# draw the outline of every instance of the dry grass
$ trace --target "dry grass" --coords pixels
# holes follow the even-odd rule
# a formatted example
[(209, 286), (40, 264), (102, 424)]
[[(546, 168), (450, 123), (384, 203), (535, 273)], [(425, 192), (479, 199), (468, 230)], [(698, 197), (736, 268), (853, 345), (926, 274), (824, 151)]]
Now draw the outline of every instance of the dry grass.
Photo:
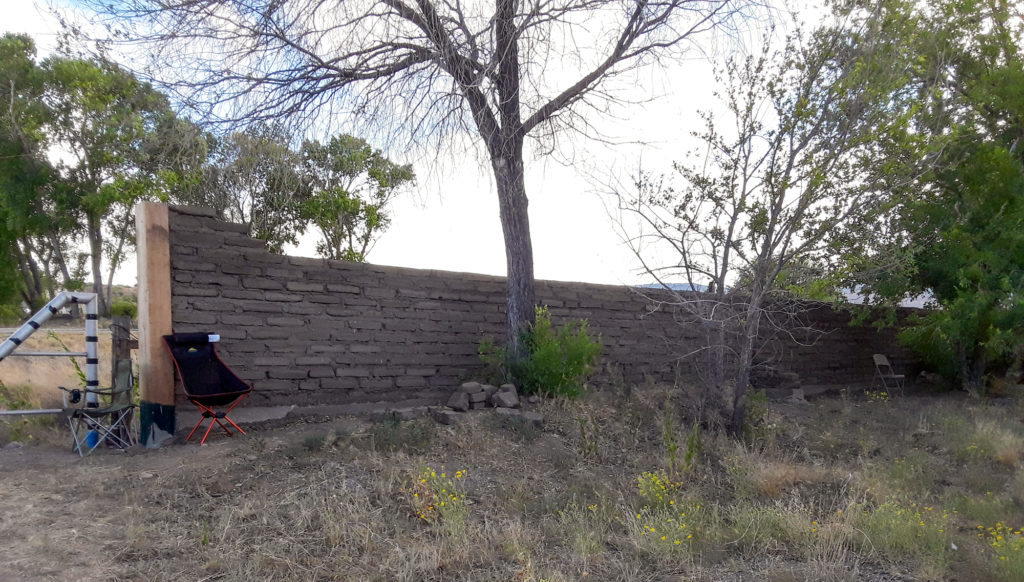
[[(883, 580), (1021, 580), (1015, 546), (1005, 545), (1002, 561), (976, 527), (1023, 524), (1024, 468), (1004, 462), (997, 450), (1017, 447), (1024, 433), (1015, 408), (949, 398), (908, 398), (887, 402), (824, 400), (804, 405), (772, 406), (773, 433), (744, 444), (705, 433), (694, 464), (670, 475), (661, 396), (638, 389), (632, 395), (596, 394), (579, 403), (556, 401), (540, 405), (548, 423), (536, 433), (484, 414), (472, 414), (458, 426), (444, 427), (425, 420), (389, 426), (342, 418), (332, 423), (252, 426), (249, 437), (128, 454), (103, 451), (83, 461), (48, 443), (0, 451), (0, 536), (7, 546), (0, 558), (1, 580), (437, 580)], [(644, 472), (662, 474), (672, 481), (660, 496), (638, 490), (638, 479)], [(986, 453), (966, 453), (966, 447), (985, 439)], [(436, 506), (453, 495), (465, 506)], [(425, 499), (435, 506), (424, 519)], [(681, 422), (674, 433), (688, 434)]]
[[(40, 407), (51, 407), (61, 402), (62, 397), (58, 386), (73, 387), (82, 386), (70, 357), (22, 357), (12, 356), (5, 359), (0, 367), (0, 383), (12, 387), (28, 387), (33, 394), (32, 405)], [(29, 337), (15, 353), (22, 351), (31, 351), (62, 352), (65, 346), (71, 351), (85, 351), (84, 333), (59, 329), (53, 330), (53, 335), (44, 327)], [(100, 356), (99, 377), (102, 385), (109, 385), (111, 370), (110, 366), (111, 338), (110, 333), (100, 333), (99, 338), (99, 352)], [(75, 358), (84, 371), (84, 358)]]
[(763, 496), (771, 498), (778, 498), (795, 486), (823, 482), (827, 475), (818, 468), (792, 462), (780, 461), (775, 461), (768, 459), (757, 459), (753, 464), (753, 477), (757, 491)]

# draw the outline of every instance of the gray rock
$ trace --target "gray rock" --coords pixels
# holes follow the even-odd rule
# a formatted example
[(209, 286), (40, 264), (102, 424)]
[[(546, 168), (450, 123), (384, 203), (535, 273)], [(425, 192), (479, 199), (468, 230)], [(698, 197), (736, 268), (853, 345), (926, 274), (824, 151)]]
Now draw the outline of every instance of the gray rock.
[(485, 401), (474, 402), (470, 401), (470, 410), (476, 410), (483, 409), (488, 407), (488, 403)]
[(516, 392), (517, 390), (515, 385), (510, 383), (506, 383), (508, 384), (503, 384), (499, 389), (499, 391), (504, 392)]
[(498, 388), (492, 385), (486, 384), (482, 387), (484, 388), (484, 393), (488, 399), (496, 392), (498, 391)]
[(440, 409), (432, 411), (432, 416), (437, 423), (445, 425), (451, 425), (456, 424), (459, 417), (458, 413), (453, 410)]
[(492, 405), (497, 408), (517, 408), (519, 405), (519, 399), (514, 390), (512, 391), (500, 391), (491, 396), (491, 402)]
[(392, 409), (390, 412), (396, 416), (399, 420), (406, 421), (412, 420), (423, 416), (427, 414), (428, 408), (424, 406), (417, 407), (411, 407)]
[(447, 403), (448, 407), (456, 411), (465, 412), (469, 410), (470, 404), (469, 397), (467, 393), (460, 390), (452, 394)]
[(785, 399), (785, 402), (790, 403), (794, 403), (799, 404), (807, 402), (805, 396), (803, 388), (796, 388), (792, 390), (791, 395)]
[(538, 395), (531, 395), (526, 398), (527, 402), (531, 404), (536, 404), (540, 403), (541, 399)]
[(520, 411), (512, 408), (495, 408), (494, 411), (495, 414), (501, 417), (511, 417), (520, 415)]
[(477, 382), (465, 382), (459, 387), (458, 391), (470, 394), (484, 391), (484, 386)]
[(522, 418), (533, 423), (536, 428), (540, 428), (543, 426), (544, 418), (542, 414), (535, 412), (525, 412), (525, 411), (521, 413)]
[(469, 399), (469, 403), (486, 402), (488, 398), (488, 394), (485, 392), (475, 392), (468, 394)]

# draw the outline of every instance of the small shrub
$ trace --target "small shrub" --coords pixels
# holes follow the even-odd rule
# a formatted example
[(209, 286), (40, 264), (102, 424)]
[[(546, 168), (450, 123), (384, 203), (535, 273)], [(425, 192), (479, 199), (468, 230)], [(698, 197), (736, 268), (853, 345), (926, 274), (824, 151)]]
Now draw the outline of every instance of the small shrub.
[(559, 529), (558, 534), (566, 538), (571, 542), (571, 546), (578, 555), (587, 557), (598, 556), (606, 550), (606, 538), (609, 534), (611, 521), (597, 504), (591, 504), (584, 507), (572, 502), (564, 509), (557, 512)]
[(493, 338), (483, 338), (478, 344), (478, 357), (485, 366), (481, 379), (486, 383), (494, 385), (499, 385), (505, 383), (507, 379), (506, 366), (507, 355), (504, 349), (496, 344)]
[(528, 353), (526, 358), (511, 365), (511, 375), (518, 383), (521, 391), (530, 394), (537, 393), (552, 396), (578, 397), (582, 391), (584, 382), (593, 371), (602, 347), (599, 339), (591, 339), (586, 320), (573, 320), (557, 328), (553, 326), (548, 308), (537, 307), (536, 320), (524, 334), (522, 340)]
[(110, 315), (113, 317), (122, 316), (126, 316), (137, 320), (138, 305), (136, 296), (125, 296), (113, 300), (110, 307)]
[(1024, 533), (1021, 528), (1013, 528), (998, 521), (995, 526), (986, 529), (982, 526), (978, 526), (979, 531), (978, 535), (986, 541), (993, 550), (997, 570), (1007, 580), (1024, 580)]
[(988, 493), (978, 496), (961, 495), (953, 500), (952, 505), (956, 512), (966, 520), (968, 524), (980, 524), (976, 527), (983, 529), (982, 524), (999, 522), (1016, 509), (1012, 499)]
[(707, 542), (708, 535), (705, 512), (700, 504), (685, 504), (681, 503), (658, 508), (646, 506), (626, 521), (626, 525), (633, 535), (638, 546), (653, 554), (667, 554), (671, 556), (692, 556), (700, 551), (699, 545)]
[(675, 475), (677, 468), (677, 453), (679, 446), (677, 440), (672, 412), (669, 402), (665, 403), (662, 427), (662, 436), (668, 455), (668, 466), (670, 474)]
[(870, 390), (866, 390), (864, 394), (866, 398), (869, 403), (886, 403), (890, 400), (890, 396), (887, 392), (883, 390), (877, 391)]
[(438, 526), (444, 534), (456, 538), (463, 538), (466, 533), (466, 520), (468, 516), (468, 503), (465, 493), (461, 488), (460, 481), (465, 478), (466, 472), (461, 469), (450, 475), (445, 472), (443, 466), (440, 472), (426, 466), (421, 472), (418, 479), (411, 488), (411, 504), (417, 518), (427, 523)]
[(941, 569), (949, 562), (950, 532), (951, 525), (948, 513), (938, 508), (913, 504), (906, 507), (889, 501), (872, 509), (862, 510), (855, 520), (857, 527), (865, 534), (862, 543), (869, 544), (864, 549), (873, 549), (892, 558), (909, 557), (915, 558), (923, 564)]
[(682, 488), (682, 483), (673, 481), (663, 470), (654, 472), (643, 472), (637, 479), (637, 487), (641, 496), (645, 499), (647, 507), (654, 508), (663, 508), (675, 505), (674, 495)]
[(431, 421), (427, 422), (420, 420), (404, 422), (395, 414), (388, 414), (381, 423), (375, 425), (371, 433), (371, 444), (377, 451), (392, 452), (400, 450), (410, 453), (421, 454), (428, 450), (433, 440), (435, 423)]

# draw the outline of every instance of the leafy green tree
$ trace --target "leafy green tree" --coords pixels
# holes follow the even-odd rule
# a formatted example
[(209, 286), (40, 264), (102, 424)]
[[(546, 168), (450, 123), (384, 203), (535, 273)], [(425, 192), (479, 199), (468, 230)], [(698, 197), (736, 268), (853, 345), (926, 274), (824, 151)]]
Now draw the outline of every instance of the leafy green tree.
[(310, 196), (301, 203), (301, 216), (318, 229), (321, 239), (317, 244), (317, 252), (325, 258), (360, 262), (364, 261), (378, 235), (388, 228), (390, 221), (386, 208), (395, 194), (415, 180), (411, 165), (398, 165), (387, 159), (380, 150), (374, 150), (365, 140), (347, 135), (332, 137), (326, 145), (313, 140), (304, 143), (301, 151)]
[[(60, 57), (53, 57), (43, 62), (42, 67), (47, 77), (47, 88), (44, 100), (53, 117), (47, 129), (51, 144), (65, 154), (57, 167), (70, 195), (68, 210), (80, 216), (89, 248), (92, 291), (99, 295), (101, 313), (108, 314), (110, 299), (110, 279), (125, 259), (134, 237), (133, 207), (139, 201), (161, 196), (168, 188), (161, 184), (169, 177), (151, 164), (151, 154), (143, 147), (161, 125), (174, 116), (166, 97), (112, 63)], [(108, 275), (106, 285), (103, 279), (104, 272)]]
[[(7, 251), (0, 260), (0, 303), (21, 303), (31, 308), (38, 308), (50, 298), (58, 288), (79, 288), (81, 273), (77, 266), (79, 253), (75, 249), (79, 231), (78, 225), (66, 208), (66, 190), (46, 156), (48, 141), (47, 128), (53, 117), (44, 102), (46, 83), (45, 73), (35, 63), (35, 45), (28, 36), (7, 34), (0, 38), (0, 99), (5, 105), (0, 116), (0, 242)], [(16, 301), (11, 294), (13, 289), (18, 293)]]
[(861, 263), (870, 276), (862, 279), (879, 298), (890, 301), (925, 292), (932, 292), (938, 309), (914, 320), (902, 337), (933, 365), (971, 392), (983, 392), (986, 376), (994, 367), (1019, 369), (1024, 352), (1024, 335), (1019, 331), (1024, 323), (1024, 178), (1024, 100), (1024, 74), (1021, 51), (1024, 27), (1008, 2), (1002, 0), (948, 1), (913, 8), (917, 30), (898, 41), (914, 50), (921, 106), (907, 132), (913, 136), (929, 135), (928, 148), (915, 148), (891, 167), (893, 173), (913, 177), (885, 227), (887, 247), (875, 248)]
[(476, 149), (489, 161), (495, 182), (507, 261), (507, 341), (516, 357), (524, 356), (519, 332), (535, 320), (535, 287), (525, 174), (529, 140), (548, 152), (564, 130), (591, 138), (595, 126), (585, 113), (604, 113), (627, 82), (611, 83), (615, 78), (688, 51), (699, 36), (721, 29), (731, 31), (736, 14), (754, 3), (743, 0), (689, 0), (645, 1), (591, 0), (460, 2), (425, 0), (375, 0), (332, 2), (313, 0), (250, 2), (235, 0), (176, 1), (154, 0), (85, 0), (84, 5), (93, 9), (114, 32), (114, 41), (149, 46), (153, 69), (167, 82), (189, 92), (191, 102), (207, 111), (226, 112), (233, 120), (312, 119), (319, 115), (366, 124), (398, 146), (454, 143)]
[(295, 244), (305, 227), (299, 206), (307, 196), (307, 188), (302, 172), (302, 157), (290, 148), (291, 136), (282, 127), (260, 124), (241, 132), (230, 134), (215, 145), (210, 166), (205, 179), (208, 187), (199, 191), (197, 198), (200, 203), (219, 212), (225, 219), (247, 225), (250, 236), (266, 241), (271, 252), (281, 253), (285, 244)]

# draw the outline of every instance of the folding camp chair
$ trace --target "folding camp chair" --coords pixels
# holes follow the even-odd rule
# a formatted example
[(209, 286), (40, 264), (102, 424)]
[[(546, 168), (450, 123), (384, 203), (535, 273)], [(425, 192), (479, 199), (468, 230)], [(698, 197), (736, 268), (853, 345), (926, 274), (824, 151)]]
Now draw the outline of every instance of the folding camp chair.
[[(84, 456), (90, 453), (103, 443), (122, 449), (135, 445), (138, 441), (134, 420), (133, 383), (130, 361), (119, 362), (114, 387), (110, 389), (89, 388), (81, 389), (59, 388), (64, 391), (64, 406), (63, 413), (68, 422), (73, 439), (72, 450)], [(90, 393), (109, 398), (109, 402), (104, 405), (89, 406), (86, 395)]]
[(241, 433), (246, 434), (237, 424), (228, 417), (228, 413), (252, 391), (252, 387), (237, 376), (218, 357), (214, 343), (219, 337), (206, 333), (181, 333), (163, 336), (164, 342), (170, 353), (187, 398), (198, 407), (202, 415), (186, 439), (189, 440), (206, 419), (211, 419), (200, 444), (204, 444), (215, 423), (231, 437), (233, 432), (221, 421), (225, 421)]
[(902, 397), (905, 383), (905, 375), (896, 373), (885, 355), (881, 354), (873, 354), (873, 358), (877, 373), (886, 391), (891, 393), (894, 389), (898, 390)]

